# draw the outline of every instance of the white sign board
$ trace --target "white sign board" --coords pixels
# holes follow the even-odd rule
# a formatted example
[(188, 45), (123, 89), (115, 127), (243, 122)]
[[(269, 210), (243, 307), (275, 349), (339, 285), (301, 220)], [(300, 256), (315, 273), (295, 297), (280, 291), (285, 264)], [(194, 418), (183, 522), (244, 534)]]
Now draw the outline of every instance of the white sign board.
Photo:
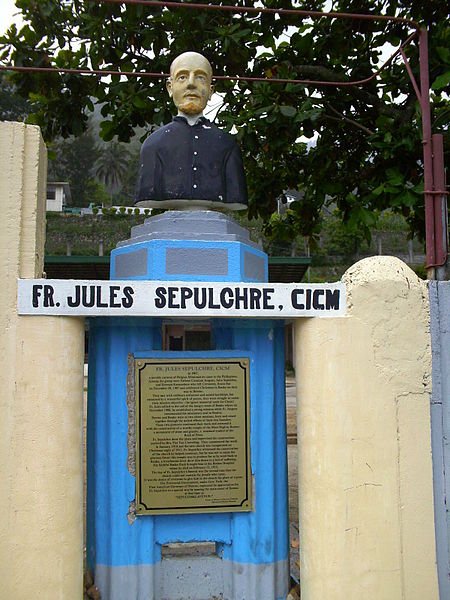
[(322, 284), (307, 284), (202, 282), (131, 281), (18, 279), (18, 314), (24, 315), (97, 316), (195, 317), (241, 317), (256, 318), (333, 317), (346, 315), (346, 289), (344, 283)]

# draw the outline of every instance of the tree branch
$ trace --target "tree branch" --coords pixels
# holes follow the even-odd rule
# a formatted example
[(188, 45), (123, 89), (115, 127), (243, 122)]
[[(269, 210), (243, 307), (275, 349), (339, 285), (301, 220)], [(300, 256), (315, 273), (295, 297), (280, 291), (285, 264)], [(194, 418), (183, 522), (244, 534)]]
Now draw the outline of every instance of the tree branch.
[(344, 81), (348, 78), (345, 74), (337, 72), (320, 65), (295, 65), (295, 68), (298, 73), (305, 75), (317, 77), (319, 79), (330, 81)]
[(351, 118), (347, 117), (343, 114), (338, 111), (332, 106), (328, 103), (328, 108), (335, 114), (340, 118), (333, 117), (329, 117), (335, 120), (339, 120), (347, 122), (360, 129), (370, 135), (373, 135), (375, 132)]
[(359, 88), (355, 87), (351, 88), (359, 99), (367, 104), (371, 104), (380, 114), (396, 119), (400, 119), (403, 113), (404, 109), (403, 105), (389, 104), (384, 103), (377, 94), (371, 92), (365, 87)]
[(415, 111), (415, 107), (417, 100), (416, 95), (411, 93), (404, 106), (403, 105), (402, 113), (400, 117), (400, 121), (401, 125), (405, 125), (410, 122)]
[[(347, 89), (347, 93), (352, 92), (364, 102), (372, 104), (380, 113), (395, 119), (401, 119), (404, 114), (404, 107), (393, 104), (387, 104), (381, 101), (378, 95), (370, 92), (367, 87), (359, 87), (355, 86)], [(296, 71), (301, 74), (312, 77), (329, 81), (345, 81), (349, 78), (345, 73), (337, 72), (320, 65), (295, 65)], [(326, 95), (326, 91), (323, 91), (324, 95)]]

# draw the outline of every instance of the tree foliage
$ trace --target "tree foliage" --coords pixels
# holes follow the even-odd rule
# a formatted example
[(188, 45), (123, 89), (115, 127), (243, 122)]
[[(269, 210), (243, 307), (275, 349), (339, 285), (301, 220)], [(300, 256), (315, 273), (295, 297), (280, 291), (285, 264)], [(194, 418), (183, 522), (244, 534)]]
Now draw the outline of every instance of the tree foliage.
[(8, 79), (4, 72), (0, 72), (0, 121), (24, 121), (32, 110), (30, 104), (27, 100), (16, 93), (14, 87)]
[(91, 197), (92, 195), (93, 165), (98, 155), (96, 148), (96, 137), (90, 127), (86, 131), (77, 137), (72, 136), (67, 138), (58, 137), (50, 146), (50, 159), (48, 163), (48, 177), (49, 181), (67, 181), (70, 183), (73, 202), (75, 206), (82, 207), (88, 206), (93, 201)]
[[(368, 233), (379, 212), (389, 207), (407, 217), (414, 233), (423, 234), (421, 114), (415, 94), (400, 60), (366, 86), (338, 88), (315, 85), (218, 81), (215, 86), (223, 101), (215, 119), (218, 124), (235, 133), (242, 147), (250, 194), (249, 216), (271, 217), (279, 197), (289, 188), (305, 192), (291, 205), (285, 225), (289, 231), (313, 237), (320, 230), (323, 205), (333, 205), (351, 230)], [(19, 32), (13, 26), (0, 42), (3, 47), (2, 59), (20, 65), (95, 68), (135, 71), (167, 72), (171, 60), (181, 51), (196, 50), (207, 56), (217, 74), (296, 79), (344, 80), (365, 78), (376, 68), (387, 45), (397, 46), (411, 31), (405, 24), (320, 18), (313, 20), (290, 16), (247, 14), (103, 3), (93, 0), (62, 2), (58, 0), (16, 0), (25, 23)], [(172, 109), (160, 79), (114, 77), (110, 78), (52, 74), (13, 74), (12, 79), (20, 94), (31, 99), (36, 110), (29, 120), (42, 126), (46, 140), (83, 132), (94, 103), (101, 104), (101, 135), (106, 140), (128, 141), (139, 126), (149, 130), (171, 119)], [(447, 132), (449, 116), (450, 64), (450, 32), (445, 1), (351, 0), (320, 1), (262, 0), (264, 7), (322, 10), (331, 6), (333, 11), (393, 15), (414, 19), (429, 29), (430, 80), (432, 87), (432, 116), (436, 132)], [(419, 81), (418, 46), (416, 41), (405, 49), (415, 76)], [(235, 5), (254, 5), (250, 0), (235, 0)]]
[(128, 163), (128, 151), (120, 144), (115, 142), (111, 142), (98, 149), (100, 154), (94, 165), (94, 172), (96, 177), (109, 190), (111, 205), (112, 203), (112, 197), (114, 192), (119, 190), (127, 169)]

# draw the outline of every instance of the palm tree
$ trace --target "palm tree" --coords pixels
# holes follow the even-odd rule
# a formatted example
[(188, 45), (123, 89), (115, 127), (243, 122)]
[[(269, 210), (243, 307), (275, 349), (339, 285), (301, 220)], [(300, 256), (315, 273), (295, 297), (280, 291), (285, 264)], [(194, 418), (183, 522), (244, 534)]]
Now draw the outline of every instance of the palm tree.
[(105, 185), (110, 195), (110, 202), (112, 206), (113, 193), (119, 190), (128, 166), (129, 152), (122, 144), (115, 142), (111, 142), (98, 149), (100, 154), (94, 165), (94, 173), (97, 179)]

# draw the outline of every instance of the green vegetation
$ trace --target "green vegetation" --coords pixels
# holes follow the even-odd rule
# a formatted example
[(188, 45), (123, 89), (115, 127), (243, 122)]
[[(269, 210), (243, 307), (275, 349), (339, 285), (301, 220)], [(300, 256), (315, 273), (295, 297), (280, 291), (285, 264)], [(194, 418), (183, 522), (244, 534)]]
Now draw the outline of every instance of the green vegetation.
[(47, 213), (47, 235), (45, 251), (46, 255), (66, 255), (68, 241), (73, 255), (98, 255), (99, 243), (103, 241), (103, 251), (106, 256), (115, 248), (118, 242), (129, 238), (131, 227), (142, 223), (146, 217), (142, 215), (131, 215), (111, 214), (107, 210), (108, 214), (88, 215), (83, 216), (58, 213)]
[(96, 178), (103, 184), (109, 192), (111, 206), (113, 201), (113, 193), (119, 191), (127, 170), (129, 156), (129, 152), (124, 146), (114, 142), (104, 145), (99, 150), (99, 155), (93, 167)]
[[(115, 142), (105, 143), (98, 137), (98, 123), (94, 116), (90, 116), (88, 129), (78, 136), (58, 137), (48, 144), (48, 182), (67, 181), (71, 187), (72, 200), (69, 206), (76, 207), (86, 207), (90, 205), (107, 206), (113, 204), (132, 205), (138, 170), (140, 144), (138, 139), (128, 144), (119, 144)], [(24, 121), (32, 110), (33, 104), (21, 97), (3, 72), (0, 72), (0, 120), (11, 121)]]
[(88, 206), (90, 202), (101, 203), (108, 200), (109, 196), (99, 182), (95, 181), (92, 175), (92, 167), (97, 157), (96, 144), (96, 139), (92, 129), (88, 129), (82, 135), (65, 139), (61, 138), (56, 139), (49, 147), (48, 176), (48, 181), (66, 181), (70, 183), (74, 206), (83, 207)]
[(31, 103), (25, 98), (16, 93), (14, 85), (12, 85), (5, 72), (0, 71), (0, 121), (24, 121), (27, 117), (29, 112), (31, 112)]
[[(267, 234), (284, 243), (299, 236), (309, 237), (311, 246), (318, 242), (325, 209), (336, 208), (336, 218), (344, 222), (353, 238), (347, 251), (362, 238), (368, 240), (380, 213), (389, 208), (407, 219), (408, 227), (420, 238), (424, 233), (422, 170), (421, 117), (416, 96), (405, 69), (398, 59), (375, 80), (364, 86), (339, 88), (328, 86), (281, 83), (277, 84), (218, 81), (216, 87), (223, 101), (215, 120), (226, 129), (235, 131), (243, 150), (250, 195), (249, 218), (262, 217)], [(397, 48), (412, 30), (405, 24), (358, 20), (303, 19), (297, 16), (252, 13), (243, 15), (226, 12), (179, 9), (93, 2), (63, 2), (56, 0), (17, 0), (17, 5), (25, 24), (18, 32), (13, 26), (0, 41), (0, 59), (20, 65), (166, 72), (174, 56), (188, 49), (201, 51), (209, 58), (216, 74), (295, 79), (344, 81), (366, 79), (377, 67), (388, 44)], [(139, 132), (145, 134), (170, 119), (173, 111), (161, 80), (138, 77), (99, 78), (66, 74), (11, 74), (11, 79), (17, 92), (32, 103), (28, 121), (40, 125), (47, 141), (81, 135), (88, 125), (90, 112), (101, 111), (100, 133), (105, 142), (118, 141), (126, 144)], [(445, 1), (439, 0), (333, 0), (332, 11), (392, 15), (412, 19), (429, 28), (430, 83), (434, 131), (443, 133), (448, 153), (448, 136), (450, 76), (450, 29)], [(277, 200), (290, 188), (303, 194), (280, 218), (276, 213)], [(415, 76), (419, 81), (418, 40), (404, 49)], [(300, 5), (293, 0), (262, 0), (263, 6), (289, 9)], [(301, 8), (319, 11), (330, 5), (323, 0), (301, 2)], [(248, 0), (236, 0), (236, 5), (254, 5)]]
[[(379, 218), (379, 225), (372, 233), (372, 241), (370, 245), (363, 239), (346, 230), (339, 218), (331, 216), (326, 219), (320, 238), (311, 253), (313, 262), (308, 276), (311, 282), (337, 281), (349, 266), (362, 257), (377, 254), (378, 238), (381, 238), (382, 254), (399, 255), (408, 262), (408, 228), (405, 220), (397, 215), (390, 213)], [(134, 209), (129, 215), (124, 206), (118, 210), (105, 208), (96, 211), (94, 215), (74, 215), (58, 213), (47, 213), (47, 238), (45, 251), (47, 255), (66, 255), (68, 241), (73, 255), (98, 255), (100, 242), (103, 242), (103, 251), (106, 256), (115, 248), (118, 242), (129, 238), (131, 227), (143, 222), (148, 215), (136, 215)], [(307, 238), (297, 236), (294, 240), (277, 242), (265, 236), (263, 229), (263, 221), (248, 220), (247, 216), (241, 216), (237, 218), (242, 226), (249, 228), (251, 239), (262, 244), (264, 250), (273, 256), (303, 256), (308, 252)], [(411, 265), (421, 277), (425, 277), (422, 262), (424, 260), (422, 244), (414, 239), (413, 250), (417, 264)]]
[(71, 184), (72, 198), (72, 205), (78, 207), (88, 207), (91, 203), (98, 205), (125, 204), (129, 205), (133, 202), (134, 188), (136, 183), (139, 160), (139, 144), (119, 144), (115, 142), (106, 143), (99, 140), (94, 119), (91, 119), (89, 127), (84, 133), (77, 137), (71, 136), (66, 139), (59, 137), (49, 146), (48, 181), (67, 181)]

